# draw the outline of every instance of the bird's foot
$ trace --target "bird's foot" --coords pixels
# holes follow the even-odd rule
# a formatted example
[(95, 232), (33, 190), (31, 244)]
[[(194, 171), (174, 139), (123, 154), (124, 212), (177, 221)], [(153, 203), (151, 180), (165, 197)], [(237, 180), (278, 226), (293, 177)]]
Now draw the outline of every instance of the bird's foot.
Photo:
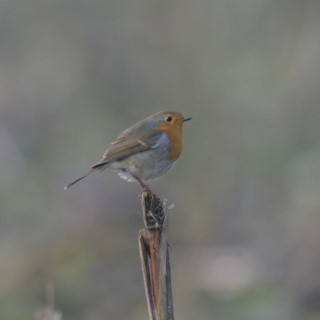
[(144, 183), (140, 178), (135, 175), (132, 174), (133, 178), (139, 183), (143, 190), (143, 191), (148, 192), (148, 193), (153, 195), (153, 193), (147, 184)]

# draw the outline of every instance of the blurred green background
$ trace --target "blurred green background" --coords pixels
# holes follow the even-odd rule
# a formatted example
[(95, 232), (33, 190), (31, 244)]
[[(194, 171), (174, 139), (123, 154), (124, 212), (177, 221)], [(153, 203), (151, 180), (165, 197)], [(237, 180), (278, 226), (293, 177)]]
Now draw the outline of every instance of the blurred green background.
[(147, 309), (138, 251), (137, 234), (142, 225), (138, 197), (140, 186), (125, 182), (109, 171), (93, 175), (66, 192), (62, 187), (97, 161), (113, 139), (124, 129), (146, 116), (163, 109), (176, 109), (194, 118), (184, 126), (184, 152), (176, 167), (168, 174), (151, 185), (152, 189), (176, 206), (170, 213), (169, 237), (171, 249), (175, 314), (177, 319), (226, 320), (320, 320), (320, 47), (320, 1), (316, 0), (139, 1), (29, 0), (0, 0), (0, 7), (0, 272), (0, 319), (33, 319), (36, 310), (47, 303), (45, 288), (48, 281), (53, 281), (55, 290), (55, 306), (66, 320), (147, 319)]

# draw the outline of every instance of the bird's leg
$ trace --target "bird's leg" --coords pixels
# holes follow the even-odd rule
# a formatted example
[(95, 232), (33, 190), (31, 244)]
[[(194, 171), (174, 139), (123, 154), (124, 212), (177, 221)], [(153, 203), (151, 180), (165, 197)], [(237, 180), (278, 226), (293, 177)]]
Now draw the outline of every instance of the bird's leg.
[(153, 194), (150, 188), (137, 176), (133, 174), (131, 174), (134, 179), (137, 180), (137, 181), (144, 190), (145, 191), (149, 192), (149, 193)]

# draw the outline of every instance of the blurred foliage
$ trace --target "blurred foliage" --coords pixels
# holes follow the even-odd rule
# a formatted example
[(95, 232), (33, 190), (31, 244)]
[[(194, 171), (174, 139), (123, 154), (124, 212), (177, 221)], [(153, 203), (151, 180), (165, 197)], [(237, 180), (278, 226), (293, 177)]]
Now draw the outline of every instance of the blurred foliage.
[(170, 244), (172, 248), (172, 272), (176, 317), (180, 319), (313, 320), (320, 318), (320, 196), (320, 110), (319, 106), (320, 60), (320, 4), (319, 0), (165, 1), (44, 1), (0, 0), (0, 168), (1, 172), (0, 191), (0, 319), (32, 319), (37, 309), (47, 305), (45, 290), (47, 281), (53, 281), (55, 288), (55, 309), (61, 312), (64, 319), (147, 319), (147, 313), (138, 252), (137, 233), (142, 224), (138, 199), (139, 185), (126, 183), (111, 172), (93, 175), (67, 192), (62, 187), (98, 160), (111, 141), (124, 129), (138, 120), (161, 109), (174, 108), (194, 118), (184, 126), (184, 152), (177, 166), (163, 178), (152, 184), (152, 189), (176, 205), (170, 213)]

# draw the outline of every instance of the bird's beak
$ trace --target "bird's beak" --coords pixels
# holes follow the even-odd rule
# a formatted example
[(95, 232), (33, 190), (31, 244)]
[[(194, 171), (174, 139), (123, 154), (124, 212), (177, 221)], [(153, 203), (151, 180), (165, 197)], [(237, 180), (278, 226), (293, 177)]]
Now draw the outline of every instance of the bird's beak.
[(180, 120), (183, 122), (184, 122), (188, 121), (192, 119), (191, 117), (185, 117)]

